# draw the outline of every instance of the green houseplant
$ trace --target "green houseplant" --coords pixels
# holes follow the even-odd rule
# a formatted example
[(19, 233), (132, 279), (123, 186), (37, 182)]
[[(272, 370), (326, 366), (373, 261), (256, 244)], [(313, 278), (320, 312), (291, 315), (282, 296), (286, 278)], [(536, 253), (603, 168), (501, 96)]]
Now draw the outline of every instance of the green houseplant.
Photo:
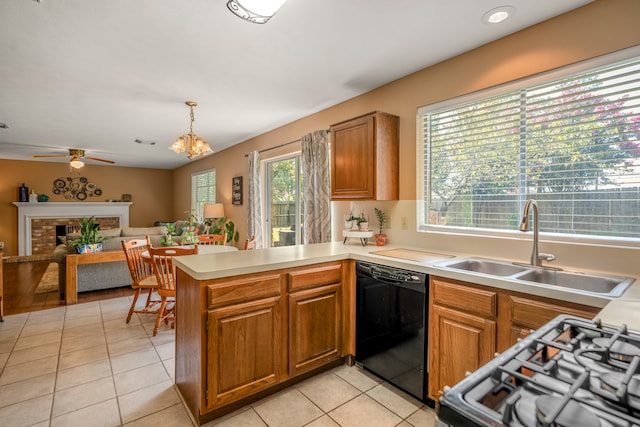
[(80, 254), (102, 252), (102, 241), (104, 238), (98, 234), (99, 225), (95, 223), (94, 215), (89, 218), (83, 217), (80, 227), (80, 237), (74, 240), (72, 244), (76, 248), (76, 252)]
[(378, 225), (378, 229), (379, 233), (374, 236), (376, 241), (376, 246), (383, 246), (386, 244), (386, 240), (387, 236), (384, 232), (384, 227), (387, 223), (388, 219), (385, 213), (381, 210), (377, 208), (373, 208), (375, 213)]
[(175, 235), (175, 230), (176, 226), (175, 223), (166, 223), (165, 226), (167, 230), (167, 234), (161, 239), (161, 245), (164, 246), (173, 246), (174, 242), (173, 238)]
[(207, 221), (207, 225), (209, 225), (209, 233), (211, 234), (226, 235), (225, 244), (228, 245), (232, 241), (237, 242), (239, 239), (239, 232), (235, 230), (235, 224), (231, 221), (227, 221), (227, 217), (222, 217), (218, 218), (215, 218)]

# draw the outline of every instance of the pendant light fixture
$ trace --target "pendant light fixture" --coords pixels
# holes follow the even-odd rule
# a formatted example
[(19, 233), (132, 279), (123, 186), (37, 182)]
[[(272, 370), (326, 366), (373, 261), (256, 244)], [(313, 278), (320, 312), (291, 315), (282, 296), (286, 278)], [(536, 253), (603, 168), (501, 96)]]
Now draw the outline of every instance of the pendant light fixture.
[(255, 23), (263, 24), (269, 21), (269, 20), (285, 2), (287, 0), (230, 0), (226, 3), (229, 10), (239, 17), (248, 21)]
[(213, 152), (208, 143), (195, 134), (193, 132), (194, 113), (192, 109), (198, 105), (196, 101), (186, 101), (185, 104), (190, 107), (190, 131), (177, 139), (169, 148), (177, 154), (187, 151), (187, 156), (190, 160), (201, 156), (205, 154)]

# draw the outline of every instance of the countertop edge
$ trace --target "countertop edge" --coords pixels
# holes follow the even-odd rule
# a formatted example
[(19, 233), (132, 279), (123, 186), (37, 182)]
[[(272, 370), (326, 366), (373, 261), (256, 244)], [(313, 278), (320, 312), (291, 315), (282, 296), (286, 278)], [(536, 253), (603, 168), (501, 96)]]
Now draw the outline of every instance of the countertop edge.
[[(519, 283), (485, 275), (461, 271), (454, 271), (433, 265), (452, 257), (478, 256), (473, 254), (453, 253), (441, 252), (444, 258), (427, 261), (415, 261), (372, 254), (373, 251), (379, 251), (382, 247), (368, 246), (345, 245), (341, 242), (330, 242), (320, 244), (302, 245), (224, 253), (195, 255), (176, 258), (174, 261), (178, 267), (195, 279), (201, 281), (281, 269), (291, 268), (320, 263), (350, 259), (378, 263), (398, 268), (407, 269), (442, 277), (474, 283), (491, 287), (543, 297), (568, 301), (604, 309), (597, 315), (605, 324), (616, 325), (626, 322), (630, 329), (640, 330), (640, 320), (633, 322), (633, 314), (640, 309), (640, 280), (636, 280), (622, 296), (612, 299), (592, 294), (586, 294), (566, 289), (553, 289), (543, 285)], [(418, 251), (428, 251), (428, 249), (402, 246), (403, 249), (410, 249)], [(394, 249), (396, 246), (388, 245), (382, 249)]]

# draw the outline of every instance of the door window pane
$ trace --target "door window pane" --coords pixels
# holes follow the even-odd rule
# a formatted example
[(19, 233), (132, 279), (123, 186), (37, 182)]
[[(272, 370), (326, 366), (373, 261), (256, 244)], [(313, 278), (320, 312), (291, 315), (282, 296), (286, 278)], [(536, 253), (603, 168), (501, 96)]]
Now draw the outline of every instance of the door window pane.
[(267, 244), (272, 247), (294, 245), (300, 243), (301, 217), (301, 186), (300, 155), (266, 162), (266, 192), (267, 208), (266, 220), (269, 239)]

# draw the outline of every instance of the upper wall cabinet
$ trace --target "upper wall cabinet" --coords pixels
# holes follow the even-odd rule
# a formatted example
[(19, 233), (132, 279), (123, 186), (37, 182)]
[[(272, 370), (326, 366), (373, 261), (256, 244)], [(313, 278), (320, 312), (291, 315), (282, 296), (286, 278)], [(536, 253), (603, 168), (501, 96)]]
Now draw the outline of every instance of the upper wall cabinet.
[(352, 119), (331, 126), (332, 145), (331, 150), (332, 159), (331, 180), (332, 200), (398, 200), (399, 196), (399, 117), (381, 112), (375, 112)]

